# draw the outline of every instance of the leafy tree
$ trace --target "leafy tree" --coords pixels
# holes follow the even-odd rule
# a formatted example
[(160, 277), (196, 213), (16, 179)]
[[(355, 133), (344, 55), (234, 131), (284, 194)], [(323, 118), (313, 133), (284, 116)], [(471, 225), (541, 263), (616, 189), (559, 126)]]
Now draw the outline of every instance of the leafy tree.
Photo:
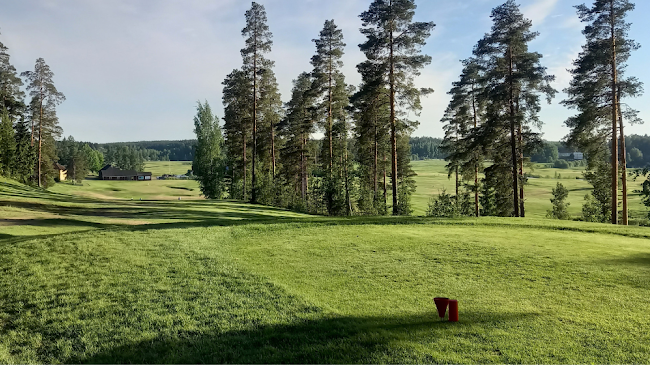
[[(591, 169), (584, 173), (585, 179), (594, 187), (590, 196), (585, 197), (585, 202), (583, 206), (583, 219), (587, 221), (605, 223), (609, 221), (611, 217), (611, 185), (609, 165), (604, 158), (594, 158)], [(601, 156), (606, 153), (600, 151)]]
[(544, 142), (542, 146), (538, 147), (531, 156), (531, 161), (538, 163), (553, 163), (558, 160), (559, 156), (559, 151), (557, 145), (552, 143)]
[[(537, 37), (539, 33), (531, 32), (532, 22), (524, 17), (514, 0), (509, 0), (505, 3), (493, 9), (491, 16), (493, 21), (491, 32), (481, 39), (474, 50), (474, 54), (484, 71), (483, 82), (485, 89), (484, 96), (487, 102), (485, 120), (483, 124), (481, 138), (483, 147), (493, 156), (508, 153), (511, 157), (510, 161), (513, 211), (515, 217), (525, 216), (524, 191), (524, 155), (533, 151), (540, 141), (538, 134), (533, 131), (531, 127), (541, 127), (541, 122), (538, 116), (540, 109), (540, 95), (545, 95), (549, 103), (556, 92), (550, 85), (554, 78), (546, 73), (546, 68), (541, 65), (542, 54), (529, 51), (528, 44)], [(507, 165), (495, 165), (494, 168), (506, 169)], [(500, 172), (497, 176), (505, 176), (505, 172)]]
[(637, 165), (637, 166), (643, 163), (644, 159), (644, 156), (641, 150), (635, 147), (630, 150), (629, 154), (629, 158), (628, 160), (630, 164)]
[(24, 94), (21, 89), (23, 83), (20, 77), (18, 77), (15, 67), (10, 62), (10, 57), (8, 53), (7, 54), (8, 48), (0, 41), (0, 111), (6, 110), (9, 115), (9, 120), (17, 120), (21, 115), (25, 107), (23, 99), (24, 99)]
[(9, 176), (13, 175), (15, 167), (16, 142), (14, 134), (13, 124), (11, 120), (8, 112), (5, 108), (0, 114), (0, 175)]
[(56, 107), (65, 100), (65, 96), (55, 88), (52, 78), (54, 74), (45, 62), (43, 58), (38, 58), (36, 62), (34, 71), (28, 71), (21, 73), (21, 76), (26, 78), (28, 82), (27, 88), (30, 92), (32, 99), (30, 106), (30, 110), (32, 122), (32, 144), (33, 146), (35, 137), (38, 142), (37, 182), (39, 187), (48, 184), (54, 174), (53, 167), (56, 158), (55, 141), (62, 132), (56, 114)]
[(547, 217), (557, 219), (564, 220), (568, 220), (571, 218), (569, 213), (567, 209), (570, 204), (565, 202), (569, 194), (569, 190), (565, 188), (562, 184), (558, 182), (556, 186), (552, 191), (553, 198), (550, 199), (553, 206), (552, 210), (547, 210)]
[[(379, 86), (375, 90), (388, 91), (389, 118), (391, 149), (391, 174), (393, 205), (393, 214), (395, 215), (408, 210), (400, 208), (399, 197), (408, 197), (408, 193), (399, 194), (400, 177), (398, 173), (398, 134), (406, 134), (416, 123), (405, 120), (405, 110), (415, 111), (416, 115), (421, 108), (420, 97), (431, 92), (431, 89), (417, 89), (414, 85), (414, 77), (419, 75), (419, 70), (432, 61), (429, 56), (419, 54), (419, 48), (424, 45), (435, 25), (431, 22), (413, 22), (416, 6), (413, 0), (374, 0), (367, 11), (363, 12), (360, 16), (362, 23), (361, 33), (368, 39), (359, 47), (365, 53), (367, 60), (358, 66), (362, 74), (374, 75)], [(366, 72), (371, 68), (376, 72)], [(410, 158), (405, 163), (410, 163)]]
[(194, 161), (193, 160), (192, 170), (199, 183), (202, 194), (209, 199), (221, 199), (226, 191), (225, 178), (225, 165), (224, 142), (218, 122), (218, 118), (213, 114), (207, 100), (203, 105), (198, 101), (197, 114), (194, 119), (195, 129), (195, 133), (197, 137), (197, 142)]
[[(610, 204), (611, 222), (616, 225), (618, 221), (619, 141), (619, 124), (623, 127), (623, 117), (633, 123), (640, 122), (636, 111), (629, 109), (619, 111), (622, 98), (639, 96), (642, 92), (642, 84), (634, 77), (625, 77), (626, 64), (633, 50), (639, 49), (639, 45), (628, 37), (630, 25), (625, 19), (628, 13), (634, 9), (634, 4), (627, 0), (595, 0), (590, 8), (584, 4), (575, 7), (582, 22), (587, 23), (583, 31), (586, 41), (577, 59), (573, 61), (572, 80), (566, 91), (568, 97), (562, 104), (572, 109), (576, 109), (578, 114), (568, 119), (565, 124), (571, 129), (567, 139), (572, 144), (580, 147), (587, 154), (590, 169), (602, 169), (602, 164), (593, 159), (611, 157), (610, 170)], [(611, 154), (601, 154), (602, 149), (607, 148), (611, 140)], [(627, 200), (627, 191), (623, 191), (623, 200)], [(624, 213), (623, 223), (627, 224), (627, 217)]]
[[(637, 172), (637, 177), (648, 177), (642, 184), (642, 190), (640, 191), (642, 198), (642, 203), (648, 208), (650, 208), (650, 167), (646, 167), (641, 171)], [(648, 216), (650, 220), (650, 213), (649, 211)]]
[(246, 38), (246, 46), (241, 51), (243, 59), (243, 69), (249, 82), (250, 90), (250, 105), (252, 121), (253, 150), (252, 155), (252, 167), (251, 171), (252, 177), (251, 202), (258, 203), (257, 167), (256, 166), (259, 150), (257, 145), (258, 139), (258, 105), (260, 96), (259, 93), (259, 79), (264, 71), (273, 67), (273, 62), (265, 58), (263, 54), (270, 53), (272, 44), (272, 34), (268, 29), (266, 12), (264, 6), (253, 1), (251, 8), (245, 13), (246, 25), (241, 34)]

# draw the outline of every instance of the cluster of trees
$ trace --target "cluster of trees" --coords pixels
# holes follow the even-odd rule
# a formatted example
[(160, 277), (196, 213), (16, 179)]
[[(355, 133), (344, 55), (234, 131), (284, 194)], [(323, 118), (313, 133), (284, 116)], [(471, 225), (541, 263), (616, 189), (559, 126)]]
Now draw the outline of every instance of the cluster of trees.
[[(58, 123), (56, 107), (65, 100), (64, 95), (56, 89), (52, 79), (54, 75), (50, 68), (42, 58), (37, 59), (33, 71), (22, 72), (19, 76), (11, 62), (7, 47), (0, 41), (0, 116), (1, 120), (0, 135), (0, 170), (2, 175), (10, 177), (25, 183), (33, 183), (41, 187), (46, 187), (54, 182), (55, 174), (54, 165), (57, 159), (55, 140), (61, 136), (62, 131)], [(26, 104), (23, 79), (30, 99)]]
[(441, 138), (423, 137), (411, 137), (410, 141), (412, 157), (413, 160), (441, 159), (445, 159), (448, 155), (441, 149), (442, 140)]
[[(525, 216), (526, 156), (536, 153), (547, 161), (556, 158), (554, 147), (542, 144), (539, 132), (542, 124), (538, 117), (541, 97), (545, 97), (550, 103), (556, 92), (549, 84), (554, 78), (541, 63), (542, 55), (529, 50), (529, 45), (539, 34), (530, 30), (533, 23), (524, 18), (515, 0), (510, 0), (492, 11), (493, 28), (475, 47), (472, 57), (463, 62), (463, 72), (449, 93), (453, 97), (443, 118), (446, 134), (442, 146), (447, 154), (449, 174), (456, 176), (456, 201), (460, 202), (468, 194), (474, 194), (474, 215)], [(636, 111), (622, 107), (622, 98), (638, 96), (642, 91), (642, 84), (634, 77), (624, 77), (625, 63), (638, 45), (627, 37), (630, 24), (625, 22), (625, 17), (635, 6), (627, 0), (596, 0), (591, 7), (581, 5), (576, 7), (580, 19), (587, 24), (583, 32), (587, 42), (571, 70), (573, 78), (567, 91), (568, 97), (562, 104), (578, 111), (577, 115), (568, 119), (565, 123), (571, 130), (565, 141), (568, 146), (585, 152), (587, 163), (585, 177), (595, 189), (586, 203), (596, 207), (600, 213), (597, 220), (619, 223), (618, 197), (621, 193), (623, 203), (620, 223), (627, 224), (627, 180), (624, 126), (624, 120), (640, 124)], [(485, 179), (479, 179), (480, 171), (485, 171)], [(618, 180), (622, 181), (622, 190), (618, 189)], [(642, 156), (635, 150), (634, 159)], [(488, 166), (484, 162), (488, 159), (493, 162)]]
[(88, 143), (79, 142), (75, 141), (73, 137), (69, 136), (68, 138), (64, 138), (56, 143), (56, 147), (59, 163), (67, 167), (68, 178), (74, 181), (80, 182), (91, 172), (97, 172), (104, 167), (105, 163), (103, 153), (90, 147)]
[(125, 170), (144, 171), (144, 165), (146, 160), (144, 156), (143, 150), (124, 144), (117, 144), (115, 145), (109, 145), (106, 149), (102, 149), (104, 157), (105, 164), (110, 164), (120, 169)]
[[(290, 101), (283, 106), (273, 70), (274, 62), (268, 58), (273, 43), (264, 7), (254, 2), (246, 14), (246, 26), (242, 31), (245, 41), (242, 67), (231, 72), (224, 81), (223, 101), (225, 108), (222, 148), (214, 130), (216, 123), (207, 104), (199, 104), (195, 127), (198, 140), (194, 171), (199, 179), (211, 176), (204, 184), (204, 195), (211, 197), (229, 196), (233, 198), (333, 215), (368, 214), (388, 214), (402, 215), (411, 213), (410, 197), (415, 188), (410, 161), (409, 137), (418, 122), (407, 119), (410, 111), (417, 115), (421, 107), (420, 98), (433, 90), (415, 88), (414, 81), (421, 68), (430, 62), (430, 57), (419, 53), (435, 24), (413, 21), (416, 7), (413, 0), (375, 0), (360, 16), (363, 23), (361, 31), (367, 40), (359, 46), (367, 59), (356, 66), (362, 77), (362, 83), (357, 87), (347, 84), (342, 71), (342, 57), (345, 45), (342, 32), (333, 20), (326, 21), (318, 38), (314, 39), (316, 51), (311, 60), (312, 69), (298, 75), (294, 82)], [(317, 131), (324, 132), (323, 141), (312, 140), (312, 134)], [(222, 152), (225, 163), (215, 162), (216, 151)], [(214, 187), (221, 189), (215, 195), (210, 190)], [(222, 168), (224, 173), (217, 173), (212, 170)], [(211, 180), (224, 179), (223, 184)]]
[(126, 142), (99, 144), (91, 144), (91, 147), (101, 150), (107, 150), (112, 147), (124, 145), (140, 150), (146, 161), (192, 161), (194, 158), (194, 149), (196, 145), (196, 140), (179, 140), (177, 141), (152, 141)]

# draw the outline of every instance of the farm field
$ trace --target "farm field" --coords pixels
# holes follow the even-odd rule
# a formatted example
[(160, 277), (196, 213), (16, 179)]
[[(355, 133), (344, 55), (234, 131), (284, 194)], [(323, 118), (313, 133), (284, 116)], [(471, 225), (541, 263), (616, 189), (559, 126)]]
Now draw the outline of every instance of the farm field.
[[(0, 182), (0, 363), (218, 363), (622, 363), (645, 363), (650, 352), (650, 229), (528, 218), (519, 220), (494, 218), (442, 220), (423, 218), (318, 217), (235, 202), (210, 202), (202, 200), (106, 200), (69, 192), (83, 187), (61, 184), (51, 191), (35, 190), (5, 179)], [(460, 299), (460, 323), (440, 322), (431, 299), (436, 295)]]

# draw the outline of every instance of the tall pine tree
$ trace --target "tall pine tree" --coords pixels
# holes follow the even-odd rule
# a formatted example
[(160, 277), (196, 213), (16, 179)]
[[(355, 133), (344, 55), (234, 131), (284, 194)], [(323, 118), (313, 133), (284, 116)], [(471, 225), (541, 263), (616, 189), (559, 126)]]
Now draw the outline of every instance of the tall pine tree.
[[(399, 179), (398, 170), (403, 170), (398, 165), (398, 134), (407, 132), (411, 126), (405, 118), (404, 108), (400, 110), (399, 106), (405, 106), (407, 110), (418, 112), (421, 108), (420, 99), (421, 95), (433, 92), (429, 89), (417, 89), (414, 85), (414, 77), (419, 76), (419, 70), (431, 62), (430, 56), (419, 54), (419, 48), (425, 44), (435, 24), (431, 22), (413, 22), (416, 6), (414, 0), (374, 0), (367, 11), (363, 12), (360, 16), (362, 23), (361, 33), (367, 38), (366, 42), (360, 45), (361, 51), (365, 53), (367, 59), (365, 68), (375, 66), (380, 73), (376, 74), (388, 91), (390, 113), (389, 117), (391, 150), (391, 173), (393, 208), (393, 216), (409, 210), (400, 208), (399, 197), (408, 198), (408, 194), (398, 192)], [(408, 206), (408, 201), (402, 203)], [(409, 164), (410, 156), (408, 161), (402, 161)]]
[[(571, 71), (573, 78), (566, 92), (569, 98), (563, 101), (564, 105), (577, 110), (578, 114), (568, 119), (565, 123), (571, 130), (567, 139), (570, 143), (583, 149), (587, 154), (590, 170), (595, 173), (602, 170), (601, 161), (610, 158), (610, 201), (611, 223), (618, 224), (618, 184), (620, 176), (619, 167), (619, 139), (624, 140), (624, 135), (619, 136), (619, 126), (622, 133), (623, 119), (638, 123), (637, 112), (628, 108), (619, 112), (622, 98), (641, 96), (643, 84), (634, 77), (625, 77), (626, 64), (632, 52), (641, 46), (627, 36), (631, 25), (624, 18), (635, 8), (634, 4), (627, 0), (595, 0), (590, 7), (584, 4), (575, 7), (582, 22), (587, 23), (583, 32), (586, 42), (574, 63)], [(624, 209), (622, 223), (627, 225), (627, 191), (623, 191)], [(611, 150), (607, 150), (610, 142)]]
[(10, 62), (10, 57), (8, 53), (8, 48), (0, 41), (0, 112), (4, 109), (6, 109), (9, 116), (10, 120), (14, 121), (18, 119), (23, 112), (25, 107), (24, 102), (24, 94), (21, 89), (23, 83), (20, 77), (18, 77), (15, 67)]

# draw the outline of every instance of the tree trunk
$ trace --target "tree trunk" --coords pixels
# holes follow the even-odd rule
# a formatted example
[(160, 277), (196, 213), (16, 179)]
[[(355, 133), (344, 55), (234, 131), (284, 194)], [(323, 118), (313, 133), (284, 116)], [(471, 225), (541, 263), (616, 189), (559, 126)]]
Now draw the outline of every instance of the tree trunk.
[(387, 158), (384, 151), (383, 162), (384, 160), (383, 169), (383, 191), (384, 207), (386, 207), (387, 203), (387, 174), (386, 167), (387, 163)]
[(41, 80), (40, 104), (39, 132), (38, 135), (39, 142), (38, 157), (38, 165), (37, 169), (38, 173), (38, 187), (42, 187), (42, 138), (43, 116), (43, 98), (44, 100), (42, 82)]
[(518, 123), (518, 129), (519, 151), (519, 170), (520, 198), (520, 216), (525, 218), (524, 181), (524, 165), (523, 142), (522, 127), (521, 123)]
[[(272, 167), (272, 176), (273, 180), (275, 180), (276, 172), (276, 160), (275, 145), (274, 140), (275, 142), (274, 127), (273, 121), (272, 118), (270, 122), (271, 142), (271, 147)], [(272, 111), (272, 100), (270, 107)]]
[[(475, 163), (474, 180), (475, 184), (474, 187), (475, 209), (475, 216), (478, 217), (480, 216), (479, 195), (479, 186), (478, 175), (479, 171), (478, 160), (478, 153), (475, 156)], [(474, 85), (472, 82), (472, 103), (473, 113), (474, 127), (476, 130), (478, 124), (476, 101)]]
[(329, 149), (329, 177), (332, 178), (333, 166), (333, 134), (332, 130), (333, 126), (332, 99), (333, 101), (332, 92), (332, 71), (331, 40), (330, 43), (330, 55), (329, 59), (328, 80), (328, 127)]
[(245, 123), (242, 129), (243, 147), (243, 181), (242, 200), (246, 202), (247, 175), (247, 155), (246, 136), (246, 132)]
[(253, 70), (253, 140), (252, 163), (252, 189), (251, 202), (256, 205), (257, 201), (257, 191), (256, 170), (257, 148), (257, 81), (257, 34), (255, 33), (254, 37), (255, 49), (254, 47)]
[(611, 34), (612, 56), (611, 60), (612, 84), (611, 96), (612, 100), (612, 188), (611, 192), (612, 196), (611, 208), (612, 212), (611, 222), (615, 225), (618, 224), (618, 142), (617, 109), (618, 105), (617, 98), (617, 63), (616, 46), (615, 25), (614, 0), (610, 0), (610, 20)]
[(305, 150), (304, 135), (301, 135), (301, 145), (300, 164), (301, 192), (301, 197), (304, 202), (306, 199), (305, 172), (305, 154), (304, 152)]
[(377, 200), (378, 196), (378, 144), (377, 125), (377, 121), (375, 117), (374, 122), (375, 122), (374, 129), (374, 154), (373, 175), (374, 197), (375, 201)]
[(346, 201), (346, 215), (351, 217), (352, 209), (350, 195), (349, 186), (348, 163), (348, 149), (347, 136), (346, 134), (345, 143), (345, 147), (344, 145), (345, 151), (344, 172)]
[[(619, 116), (620, 138), (620, 157), (622, 184), (622, 205), (623, 207), (621, 219), (621, 223), (626, 226), (629, 225), (628, 208), (627, 180), (627, 168), (626, 143), (625, 139), (623, 118), (622, 111), (619, 104), (618, 112)], [(620, 90), (619, 88), (618, 97), (619, 102), (620, 100)]]
[(516, 140), (515, 121), (516, 117), (514, 101), (513, 69), (513, 54), (512, 47), (509, 47), (508, 53), (509, 55), (509, 91), (510, 121), (511, 143), (512, 164), (512, 168), (514, 208), (514, 216), (519, 218), (519, 206), (518, 172)]
[[(398, 215), (399, 211), (398, 200), (398, 189), (397, 185), (398, 181), (397, 172), (397, 157), (396, 124), (395, 95), (394, 54), (393, 23), (391, 20), (390, 39), (390, 53), (389, 57), (390, 69), (389, 73), (390, 95), (390, 114), (391, 136), (391, 163), (392, 167), (391, 174), (392, 185), (393, 215)], [(394, 6), (390, 0), (390, 7)]]

